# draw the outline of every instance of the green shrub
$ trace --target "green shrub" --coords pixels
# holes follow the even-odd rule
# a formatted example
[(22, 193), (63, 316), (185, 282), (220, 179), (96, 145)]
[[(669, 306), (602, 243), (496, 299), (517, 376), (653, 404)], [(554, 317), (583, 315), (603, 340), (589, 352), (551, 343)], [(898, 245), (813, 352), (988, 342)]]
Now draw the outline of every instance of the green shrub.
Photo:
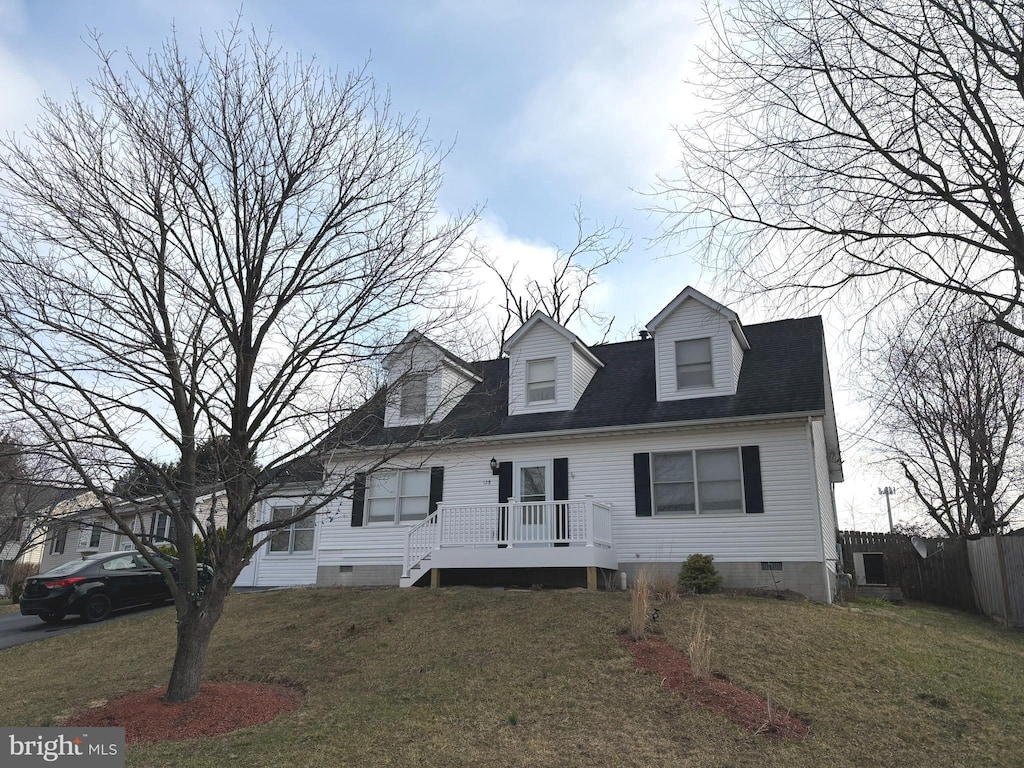
[[(196, 533), (194, 539), (195, 554), (197, 563), (207, 562), (206, 554), (206, 543), (204, 539), (200, 534)], [(158, 548), (161, 553), (172, 558), (177, 558), (179, 553), (176, 546), (168, 543)], [(221, 527), (217, 529), (217, 535), (220, 541), (221, 546), (224, 546), (227, 538), (227, 532), (225, 527)]]
[(722, 579), (713, 564), (714, 555), (694, 554), (688, 557), (681, 567), (678, 582), (680, 587), (699, 594), (705, 594), (717, 591), (721, 587)]
[[(209, 562), (206, 551), (206, 543), (203, 537), (197, 533), (194, 537), (196, 552), (196, 556), (197, 562)], [(216, 533), (219, 543), (222, 548), (225, 546), (227, 538), (227, 531), (225, 527), (218, 527)]]

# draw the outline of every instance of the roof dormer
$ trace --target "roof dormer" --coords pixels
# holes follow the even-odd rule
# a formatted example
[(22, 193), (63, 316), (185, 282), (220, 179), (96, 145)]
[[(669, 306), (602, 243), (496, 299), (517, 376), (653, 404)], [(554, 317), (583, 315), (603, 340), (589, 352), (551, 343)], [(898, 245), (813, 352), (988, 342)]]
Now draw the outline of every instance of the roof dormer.
[(509, 358), (508, 414), (512, 415), (573, 410), (595, 373), (603, 364), (576, 336), (542, 312), (537, 311), (529, 319), (505, 344), (502, 350)]
[(383, 362), (387, 381), (387, 400), (384, 419), (385, 427), (411, 426), (441, 421), (474, 385), (482, 380), (465, 362), (414, 329), (386, 356)]
[(735, 394), (744, 354), (750, 347), (736, 313), (688, 285), (647, 326), (655, 345), (657, 400), (665, 401)]

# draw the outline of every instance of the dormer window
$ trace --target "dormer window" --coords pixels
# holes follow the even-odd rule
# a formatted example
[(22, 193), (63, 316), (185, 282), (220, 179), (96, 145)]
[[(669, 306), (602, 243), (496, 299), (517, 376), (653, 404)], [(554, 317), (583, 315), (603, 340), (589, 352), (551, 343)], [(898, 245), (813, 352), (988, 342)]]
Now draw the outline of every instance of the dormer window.
[(693, 339), (675, 341), (676, 373), (677, 388), (681, 390), (691, 388), (713, 386), (713, 379), (711, 355), (711, 338), (705, 338)]
[(426, 375), (414, 375), (406, 377), (401, 386), (400, 415), (404, 417), (424, 417), (426, 412), (427, 379)]
[(527, 379), (527, 403), (532, 404), (546, 402), (553, 402), (556, 398), (556, 366), (554, 357), (545, 359), (528, 361), (526, 365)]

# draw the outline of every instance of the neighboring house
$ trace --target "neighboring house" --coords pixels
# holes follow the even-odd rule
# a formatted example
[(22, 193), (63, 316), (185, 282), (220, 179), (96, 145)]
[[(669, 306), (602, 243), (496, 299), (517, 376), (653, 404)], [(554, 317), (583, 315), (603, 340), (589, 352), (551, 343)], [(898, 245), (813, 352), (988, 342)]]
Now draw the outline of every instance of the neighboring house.
[[(65, 562), (92, 554), (136, 549), (131, 540), (121, 532), (100, 505), (95, 495), (84, 491), (73, 498), (57, 504), (48, 514), (45, 523), (48, 529), (41, 547), (40, 572), (45, 572)], [(174, 521), (171, 515), (161, 511), (151, 500), (123, 501), (114, 508), (121, 519), (129, 523), (133, 533), (157, 544), (173, 544), (176, 533)], [(197, 507), (201, 520), (207, 516), (211, 508), (217, 510), (218, 524), (223, 524), (220, 499), (214, 492), (197, 498)]]
[[(507, 341), (500, 359), (468, 364), (416, 332), (410, 333), (385, 361), (388, 384), (383, 392), (341, 424), (322, 455), (331, 478), (354, 478), (352, 490), (318, 515), (282, 531), (256, 552), (238, 580), (239, 585), (411, 585), (417, 583), (596, 583), (624, 570), (631, 580), (644, 565), (675, 572), (690, 553), (711, 553), (727, 587), (787, 588), (828, 603), (835, 589), (836, 525), (833, 484), (843, 479), (822, 325), (818, 317), (743, 326), (734, 312), (688, 286), (649, 323), (640, 340), (590, 346), (540, 312), (534, 315)], [(265, 506), (262, 519), (285, 516), (309, 498), (310, 486), (298, 484)]]
[(54, 486), (28, 483), (12, 483), (0, 493), (0, 572), (14, 560), (31, 565), (38, 565), (43, 551), (42, 541), (44, 533), (37, 524), (38, 517), (69, 496), (77, 492)]

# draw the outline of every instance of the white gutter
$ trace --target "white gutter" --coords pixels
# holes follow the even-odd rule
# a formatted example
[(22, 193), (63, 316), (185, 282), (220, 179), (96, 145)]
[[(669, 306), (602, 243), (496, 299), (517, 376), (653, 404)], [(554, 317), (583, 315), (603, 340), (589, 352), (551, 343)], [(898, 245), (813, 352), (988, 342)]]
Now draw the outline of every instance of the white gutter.
[[(739, 427), (777, 423), (801, 422), (805, 419), (824, 416), (824, 411), (806, 411), (792, 413), (745, 417), (692, 420), (646, 424), (634, 424), (574, 429), (509, 433), (468, 437), (457, 437), (410, 443), (404, 450), (429, 449), (452, 445), (482, 445), (512, 442), (518, 443), (543, 441), (554, 439), (627, 434), (641, 434), (672, 430), (690, 431), (712, 427)], [(377, 445), (354, 446), (350, 448), (337, 447), (330, 449), (331, 459), (339, 455), (359, 454), (379, 450), (386, 450), (391, 444), (386, 443)]]

